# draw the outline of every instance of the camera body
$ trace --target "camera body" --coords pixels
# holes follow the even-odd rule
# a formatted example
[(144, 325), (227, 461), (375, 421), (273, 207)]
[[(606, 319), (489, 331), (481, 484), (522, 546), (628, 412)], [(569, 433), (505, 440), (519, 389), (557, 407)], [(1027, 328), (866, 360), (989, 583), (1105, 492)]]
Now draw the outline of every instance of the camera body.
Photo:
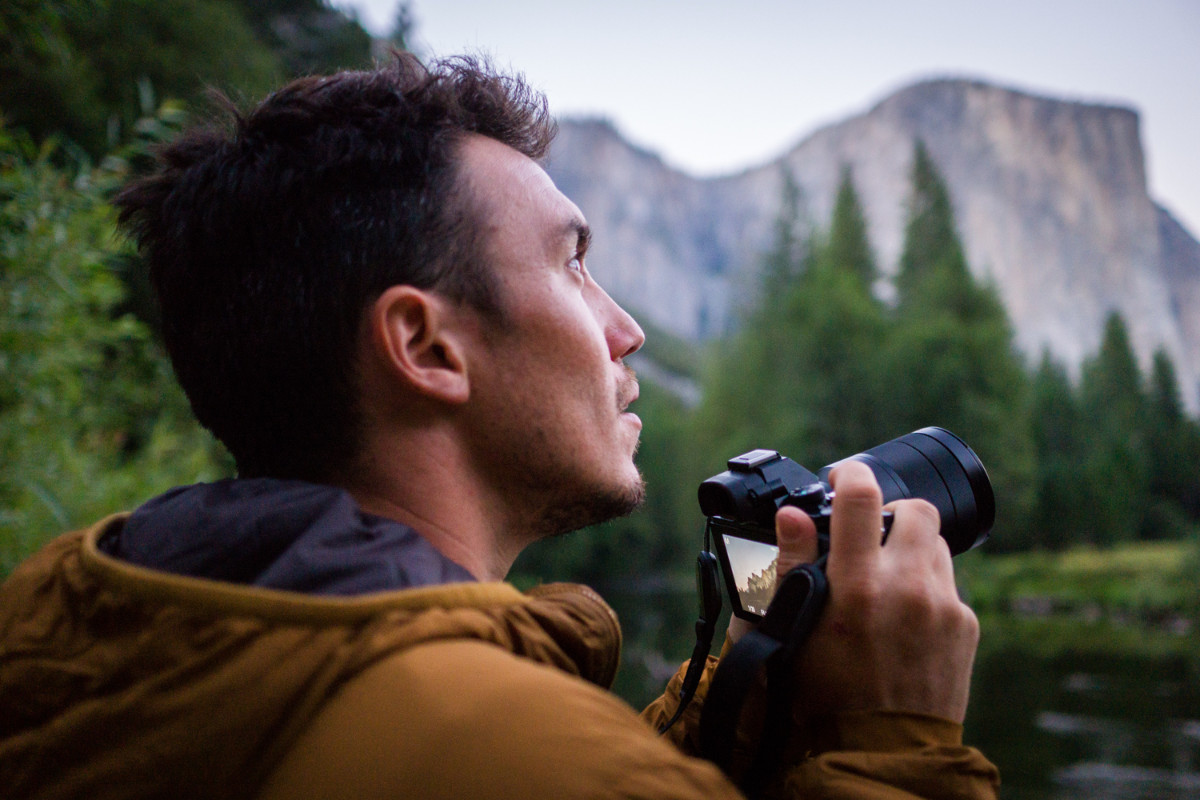
[[(774, 529), (775, 512), (789, 504), (806, 512), (817, 526), (822, 555), (827, 551), (832, 492), (826, 478), (839, 461), (814, 473), (773, 450), (754, 450), (728, 460), (727, 470), (701, 483), (697, 498), (707, 519), (735, 615), (751, 620), (760, 620), (775, 593), (775, 561), (778, 555)], [(871, 468), (880, 485), (885, 503), (904, 498), (924, 498), (937, 507), (941, 516), (941, 533), (954, 556), (986, 541), (994, 523), (995, 503), (992, 487), (982, 462), (964, 441), (945, 429), (929, 426), (843, 460), (858, 460)], [(885, 535), (891, 516), (886, 513), (882, 523)]]

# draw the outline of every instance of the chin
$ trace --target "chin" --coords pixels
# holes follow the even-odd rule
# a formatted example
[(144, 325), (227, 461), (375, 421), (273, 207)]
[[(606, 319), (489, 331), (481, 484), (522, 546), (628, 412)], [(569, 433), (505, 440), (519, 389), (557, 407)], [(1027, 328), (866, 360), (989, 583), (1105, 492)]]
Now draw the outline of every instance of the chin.
[(574, 494), (571, 499), (546, 511), (539, 526), (544, 536), (559, 535), (628, 515), (641, 506), (645, 499), (645, 482), (635, 467), (633, 478), (605, 486), (598, 486)]

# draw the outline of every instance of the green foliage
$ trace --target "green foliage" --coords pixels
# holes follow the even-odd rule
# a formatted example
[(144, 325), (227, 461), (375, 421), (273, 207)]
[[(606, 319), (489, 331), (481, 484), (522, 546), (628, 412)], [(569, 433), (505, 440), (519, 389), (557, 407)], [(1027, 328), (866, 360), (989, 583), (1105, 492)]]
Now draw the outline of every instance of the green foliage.
[(1148, 513), (1143, 531), (1146, 538), (1176, 538), (1187, 533), (1188, 521), (1200, 520), (1200, 426), (1185, 413), (1174, 368), (1166, 352), (1155, 352), (1146, 401), (1146, 448), (1149, 455), (1149, 490), (1152, 506)]
[(38, 141), (54, 136), (73, 142), (96, 158), (129, 139), (135, 122), (152, 111), (155, 95), (195, 104), (210, 85), (236, 96), (261, 96), (288, 76), (343, 67), (359, 67), (370, 63), (371, 39), (361, 26), (317, 0), (238, 1), (230, 0), (9, 0), (0, 6), (0, 106), (11, 128), (25, 130)]
[(910, 219), (898, 283), (903, 287), (896, 309), (888, 308), (871, 292), (877, 273), (861, 208), (849, 169), (844, 170), (828, 234), (817, 233), (804, 247), (793, 233), (799, 221), (795, 191), (786, 186), (775, 246), (766, 259), (761, 303), (731, 340), (719, 345), (711, 363), (693, 438), (709, 454), (730, 456), (756, 446), (781, 450), (813, 469), (920, 427), (939, 424), (963, 436), (981, 456), (1003, 501), (996, 529), (1012, 548), (1029, 539), (1029, 512), (1033, 503), (1033, 443), (1028, 414), (1029, 379), (1014, 349), (1009, 321), (993, 289), (976, 284), (968, 268), (955, 229), (948, 193), (922, 147), (915, 155)]
[(803, 381), (802, 364), (796, 359), (802, 346), (788, 309), (795, 296), (794, 285), (805, 269), (808, 254), (797, 232), (800, 214), (799, 189), (790, 176), (785, 176), (780, 216), (776, 222), (776, 242), (764, 259), (758, 298), (734, 336), (713, 346), (702, 370), (703, 399), (695, 420), (694, 457), (699, 461), (709, 458), (719, 465), (726, 458), (773, 441), (772, 448), (785, 451), (792, 450), (800, 438), (802, 421), (798, 419), (799, 405), (794, 394)]
[(1145, 402), (1142, 392), (1141, 376), (1123, 320), (1115, 312), (1108, 317), (1099, 353), (1083, 365), (1080, 387), (1080, 404), (1088, 426), (1083, 477), (1089, 489), (1090, 510), (1094, 517), (1090, 541), (1100, 544), (1110, 544), (1134, 538), (1137, 534), (1148, 487), (1148, 457), (1143, 423)]
[(882, 305), (869, 290), (876, 274), (850, 172), (844, 172), (829, 230), (803, 242), (794, 234), (799, 222), (798, 191), (786, 185), (775, 246), (765, 259), (760, 302), (734, 337), (715, 346), (705, 375), (704, 398), (693, 423), (692, 463), (707, 463), (698, 478), (718, 470), (723, 459), (754, 447), (777, 448), (812, 468), (923, 426), (941, 425), (963, 436), (986, 463), (998, 498), (997, 520), (988, 551), (1065, 548), (1078, 543), (1103, 545), (1136, 539), (1178, 539), (1192, 536), (1200, 519), (1200, 426), (1184, 412), (1171, 362), (1161, 352), (1145, 385), (1120, 318), (1109, 319), (1100, 351), (1083, 366), (1079, 387), (1073, 386), (1065, 370), (1046, 355), (1032, 376), (1015, 350), (1010, 323), (995, 289), (974, 280), (957, 234), (949, 194), (926, 150), (918, 144), (913, 158), (913, 188), (894, 309)]
[(708, 458), (708, 474), (719, 470), (723, 459), (756, 447), (776, 448), (813, 469), (887, 438), (877, 409), (885, 388), (879, 373), (879, 357), (886, 334), (885, 308), (870, 292), (875, 270), (863, 216), (849, 170), (845, 170), (829, 234), (802, 243), (795, 232), (800, 223), (798, 195), (793, 184), (785, 183), (782, 210), (776, 228), (776, 244), (765, 260), (760, 304), (745, 320), (737, 335), (717, 347), (708, 367), (704, 398), (695, 422), (696, 458)]
[(862, 286), (871, 287), (878, 276), (875, 259), (869, 243), (866, 220), (853, 181), (852, 172), (849, 166), (844, 166), (836, 198), (829, 238), (823, 255), (831, 265), (850, 271)]
[[(355, 19), (349, 18), (322, 0), (231, 0), (249, 23), (259, 41), (267, 45), (282, 65), (284, 74), (289, 77), (310, 74), (326, 74), (340, 69), (361, 68), (369, 65), (372, 44), (370, 36)], [(397, 25), (406, 20), (403, 3), (397, 11)], [(400, 37), (410, 31), (403, 29)]]
[(1089, 442), (1085, 421), (1065, 369), (1045, 352), (1033, 380), (1031, 418), (1036, 458), (1038, 466), (1035, 488), (1036, 498), (1024, 546), (1055, 550), (1081, 540), (1091, 529), (1091, 509), (1087, 483), (1081, 479), (1080, 465)]
[(83, 0), (79, 2), (56, 0), (42, 4), (36, 13), (27, 13), (28, 0), (21, 0), (1, 13), (5, 16), (0, 61), (0, 103), (11, 126), (25, 129), (38, 140), (54, 135), (69, 138), (96, 158), (127, 138), (134, 122), (150, 110), (152, 93), (188, 100), (196, 100), (207, 84), (257, 93), (268, 89), (282, 74), (273, 53), (260, 44), (236, 8), (219, 0)]
[(919, 140), (915, 147), (911, 176), (912, 187), (908, 205), (904, 244), (896, 280), (899, 310), (903, 313), (919, 314), (931, 308), (948, 313), (964, 322), (994, 316), (994, 295), (976, 285), (970, 273), (957, 231), (948, 190), (923, 144)]
[(229, 470), (220, 450), (194, 422), (164, 357), (145, 326), (131, 315), (116, 313), (125, 298), (124, 288), (111, 267), (113, 257), (123, 250), (114, 231), (114, 212), (102, 199), (113, 176), (96, 169), (56, 167), (53, 143), (37, 147), (27, 138), (0, 131), (0, 453), (0, 575), (50, 536), (136, 504), (175, 483), (214, 478)]
[(1188, 535), (1200, 517), (1200, 427), (1184, 413), (1173, 366), (1162, 350), (1155, 355), (1150, 376), (1145, 381), (1134, 356), (1123, 320), (1114, 313), (1107, 321), (1101, 347), (1096, 356), (1083, 365), (1078, 400), (1087, 424), (1087, 442), (1081, 461), (1091, 495), (1088, 499), (1094, 516), (1092, 541), (1107, 543), (1134, 539), (1180, 538)]
[(1182, 618), (1193, 619), (1197, 597), (1197, 542), (1178, 541), (1120, 545), (1104, 549), (1077, 546), (1058, 553), (1023, 553), (961, 560), (958, 572), (973, 607), (979, 614), (1016, 612), (1036, 616), (1056, 615), (1133, 621), (1159, 626)]
[(889, 333), (884, 305), (871, 293), (876, 271), (863, 214), (849, 169), (844, 169), (828, 237), (814, 236), (807, 268), (785, 294), (790, 356), (797, 366), (797, 383), (788, 394), (803, 408), (801, 436), (794, 446), (813, 469), (892, 437), (878, 411), (889, 389), (881, 373), (881, 359)]

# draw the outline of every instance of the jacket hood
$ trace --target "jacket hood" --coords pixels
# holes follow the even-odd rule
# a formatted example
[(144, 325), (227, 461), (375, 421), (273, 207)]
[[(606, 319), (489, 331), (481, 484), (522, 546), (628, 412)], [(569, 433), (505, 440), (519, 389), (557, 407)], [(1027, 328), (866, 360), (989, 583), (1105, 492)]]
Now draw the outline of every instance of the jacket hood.
[(182, 575), (320, 595), (353, 595), (475, 580), (465, 568), (445, 557), (414, 529), (392, 520), (364, 513), (349, 493), (339, 488), (297, 481), (257, 478), (229, 480), (179, 487), (147, 502), (133, 513), (123, 527), (101, 539), (100, 548), (109, 555), (137, 565)]

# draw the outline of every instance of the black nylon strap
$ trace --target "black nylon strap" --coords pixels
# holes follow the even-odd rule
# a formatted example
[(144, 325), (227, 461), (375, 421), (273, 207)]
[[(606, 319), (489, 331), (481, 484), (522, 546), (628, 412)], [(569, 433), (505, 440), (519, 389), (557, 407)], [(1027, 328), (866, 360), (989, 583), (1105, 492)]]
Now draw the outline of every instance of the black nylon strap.
[(720, 662), (705, 700), (699, 731), (702, 754), (736, 780), (732, 772), (732, 758), (738, 724), (746, 698), (765, 668), (767, 678), (767, 701), (764, 725), (757, 742), (752, 765), (740, 782), (749, 797), (757, 795), (777, 769), (789, 729), (795, 657), (817, 623), (829, 590), (822, 563), (796, 567), (784, 576), (762, 623), (738, 642)]

